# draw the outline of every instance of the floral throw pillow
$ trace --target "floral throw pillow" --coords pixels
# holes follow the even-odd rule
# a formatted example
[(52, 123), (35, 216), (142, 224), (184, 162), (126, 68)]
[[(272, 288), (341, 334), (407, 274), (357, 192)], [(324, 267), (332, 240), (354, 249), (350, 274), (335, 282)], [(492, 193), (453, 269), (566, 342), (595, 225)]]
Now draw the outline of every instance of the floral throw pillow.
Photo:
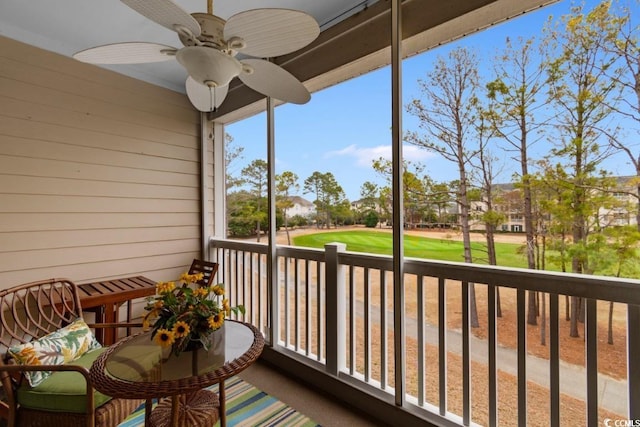
[[(67, 326), (31, 342), (10, 347), (8, 351), (16, 362), (21, 365), (61, 365), (76, 360), (88, 351), (102, 347), (96, 339), (91, 330), (82, 318), (78, 318)], [(34, 388), (51, 375), (51, 371), (32, 371), (24, 373), (30, 385)]]

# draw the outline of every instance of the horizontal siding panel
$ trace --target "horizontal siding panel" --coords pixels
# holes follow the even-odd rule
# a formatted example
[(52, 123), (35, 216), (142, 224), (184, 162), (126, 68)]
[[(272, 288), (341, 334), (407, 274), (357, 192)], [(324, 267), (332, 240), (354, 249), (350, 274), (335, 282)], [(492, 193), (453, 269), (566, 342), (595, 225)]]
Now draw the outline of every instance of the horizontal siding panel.
[[(199, 114), (189, 102), (186, 95), (150, 84), (97, 66), (80, 62), (66, 57), (5, 38), (0, 36), (0, 57), (28, 65), (27, 71), (19, 74), (12, 74), (10, 78), (38, 86), (63, 88), (67, 92), (85, 96), (97, 102), (104, 102), (116, 105), (125, 105), (129, 108), (152, 112), (169, 117), (174, 117), (192, 123), (199, 123)], [(8, 76), (3, 69), (2, 74)]]
[(200, 208), (199, 200), (187, 202), (180, 200), (137, 199), (88, 197), (69, 195), (63, 197), (44, 195), (18, 195), (9, 194), (1, 195), (3, 202), (0, 206), (0, 213), (16, 213), (20, 212), (41, 213), (133, 213), (190, 212), (199, 212)]
[(118, 198), (155, 199), (198, 200), (200, 196), (198, 188), (161, 185), (93, 181), (63, 178), (49, 178), (25, 176), (15, 176), (11, 179), (3, 179), (0, 173), (0, 194), (55, 195), (65, 195)]
[(189, 266), (193, 258), (200, 256), (201, 240), (200, 161), (200, 113), (193, 108), (185, 95), (126, 77), (117, 73), (0, 37), (0, 254), (0, 288), (50, 277), (68, 277), (77, 282), (142, 274), (154, 280), (174, 279)]
[[(141, 141), (161, 142), (168, 144), (193, 150), (194, 135), (187, 135), (173, 131), (161, 129), (153, 124), (139, 123), (134, 124), (122, 121), (118, 121), (85, 113), (71, 111), (66, 109), (34, 104), (25, 101), (2, 97), (0, 101), (0, 115), (34, 122), (54, 125), (58, 127), (66, 127), (97, 134), (101, 134), (114, 140), (113, 149), (124, 150), (132, 143), (132, 137)], [(159, 152), (155, 154), (168, 156)], [(175, 150), (177, 147), (167, 147)], [(156, 149), (162, 148), (159, 144)]]
[(156, 281), (174, 280), (191, 264), (192, 259), (198, 256), (198, 252), (190, 251), (181, 253), (173, 253), (150, 257), (142, 256), (133, 258), (81, 264), (64, 264), (56, 266), (32, 268), (21, 270), (15, 270), (4, 272), (0, 271), (0, 287), (3, 289), (23, 283), (55, 277), (61, 277), (68, 278), (77, 283), (81, 283), (120, 277), (126, 277), (138, 275), (142, 275)]
[[(26, 157), (26, 148), (22, 147), (23, 155), (19, 157), (12, 155), (3, 155), (2, 148), (10, 146), (12, 141), (15, 145), (23, 141), (17, 138), (9, 141), (0, 140), (0, 171), (6, 175), (42, 177), (54, 177), (125, 183), (150, 184), (165, 186), (171, 185), (178, 187), (198, 187), (200, 183), (199, 175), (192, 173), (179, 173), (168, 171), (143, 169), (110, 165), (102, 165), (82, 163), (67, 160), (47, 159)], [(14, 149), (6, 151), (18, 151)]]
[(198, 136), (200, 132), (199, 123), (180, 120), (171, 116), (162, 116), (158, 114), (133, 109), (113, 108), (113, 105), (103, 102), (97, 102), (81, 94), (62, 92), (56, 88), (36, 86), (32, 84), (12, 79), (0, 77), (0, 97), (25, 101), (32, 104), (64, 109), (89, 115), (95, 117), (103, 117), (115, 121), (119, 121), (147, 126), (193, 136)]
[(0, 233), (0, 253), (5, 252), (52, 249), (76, 247), (80, 244), (84, 246), (99, 245), (125, 244), (132, 241), (137, 242), (151, 242), (190, 239), (198, 239), (200, 234), (200, 228), (197, 224), (171, 227), (167, 226), (159, 227), (137, 228), (97, 229), (52, 231), (40, 231), (27, 233), (23, 232), (8, 232)]
[(148, 242), (129, 242), (125, 244), (109, 245), (80, 246), (69, 248), (52, 248), (37, 250), (10, 252), (4, 253), (0, 262), (0, 271), (6, 271), (21, 270), (26, 269), (52, 267), (65, 264), (79, 264), (124, 259), (141, 256), (156, 256), (171, 252), (186, 252), (191, 250), (199, 244), (199, 239), (184, 239), (179, 240)]
[(83, 281), (90, 281), (103, 280), (109, 278), (109, 276), (96, 276), (96, 271), (105, 270), (102, 268), (95, 268), (106, 266), (111, 267), (106, 270), (122, 271), (123, 273), (119, 277), (138, 275), (142, 275), (156, 281), (175, 280), (179, 278), (180, 274), (188, 270), (193, 259), (200, 257), (198, 252), (191, 251), (185, 252), (173, 253), (157, 256), (141, 258), (134, 258), (112, 261), (108, 261), (93, 265), (93, 270), (84, 268), (85, 265), (91, 267), (91, 264), (86, 264), (82, 266), (78, 266), (78, 275), (83, 277)]
[(199, 212), (183, 213), (100, 213), (91, 214), (78, 213), (74, 214), (66, 213), (0, 213), (0, 232), (23, 232), (84, 229), (93, 229), (98, 228), (111, 229), (120, 228), (127, 229), (137, 227), (162, 227), (185, 226), (199, 224), (200, 220)]
[[(86, 135), (78, 136), (76, 131), (59, 127), (57, 135), (50, 135), (55, 141), (50, 141), (37, 140), (43, 135), (48, 135), (46, 131), (51, 131), (50, 125), (38, 124), (31, 126), (23, 122), (21, 130), (4, 128), (8, 121), (16, 120), (0, 117), (0, 136), (5, 142), (0, 143), (0, 150), (7, 155), (56, 160), (73, 160), (80, 163), (110, 165), (118, 165), (122, 167), (135, 168), (183, 173), (198, 174), (197, 155), (187, 161), (174, 158), (150, 156), (149, 153), (130, 153), (111, 151), (109, 141), (104, 141), (104, 147), (85, 147)], [(24, 135), (11, 135), (7, 138), (6, 132), (21, 133)], [(74, 143), (68, 143), (64, 141), (74, 141)]]
[[(199, 149), (197, 145), (187, 148), (172, 144), (171, 139), (156, 141), (151, 141), (145, 138), (143, 134), (133, 134), (129, 137), (105, 133), (95, 130), (89, 130), (32, 120), (28, 118), (19, 118), (0, 115), (0, 133), (7, 136), (36, 140), (43, 140), (65, 143), (74, 141), (74, 146), (111, 151), (115, 154), (119, 152), (154, 156), (159, 158), (176, 159), (191, 161), (197, 161), (199, 157)], [(176, 137), (184, 138), (184, 136), (175, 134)]]

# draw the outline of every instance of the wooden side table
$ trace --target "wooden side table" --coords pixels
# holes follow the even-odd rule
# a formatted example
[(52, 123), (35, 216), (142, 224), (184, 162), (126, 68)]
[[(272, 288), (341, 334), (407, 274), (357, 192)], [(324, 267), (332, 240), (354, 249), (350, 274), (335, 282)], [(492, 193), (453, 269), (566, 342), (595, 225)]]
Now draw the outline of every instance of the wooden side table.
[[(127, 322), (131, 321), (132, 312), (131, 301), (139, 298), (155, 295), (156, 282), (143, 276), (134, 276), (123, 278), (106, 280), (78, 285), (79, 295), (83, 311), (95, 312), (96, 323), (118, 323), (118, 312), (123, 303), (127, 303)], [(110, 345), (116, 342), (116, 328), (109, 328), (108, 330), (96, 329), (96, 335), (99, 341), (105, 345)], [(131, 334), (131, 328), (127, 328), (127, 335)]]

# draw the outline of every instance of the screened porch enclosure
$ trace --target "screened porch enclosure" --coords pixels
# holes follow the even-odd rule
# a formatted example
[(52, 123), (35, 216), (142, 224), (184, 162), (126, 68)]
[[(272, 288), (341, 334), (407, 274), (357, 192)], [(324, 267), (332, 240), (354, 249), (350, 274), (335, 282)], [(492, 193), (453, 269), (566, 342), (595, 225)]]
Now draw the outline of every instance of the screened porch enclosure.
[[(74, 61), (69, 54), (38, 44), (56, 38), (38, 34), (33, 3), (12, 4), (24, 18), (4, 26), (0, 40), (0, 163), (3, 177), (0, 192), (0, 279), (2, 288), (49, 277), (68, 277), (79, 283), (142, 275), (154, 281), (175, 280), (196, 257), (220, 262), (218, 279), (227, 284), (233, 302), (247, 305), (246, 319), (260, 328), (270, 343), (263, 356), (297, 377), (388, 424), (490, 425), (597, 425), (607, 419), (640, 420), (639, 311), (638, 281), (406, 259), (399, 250), (391, 257), (352, 253), (337, 245), (317, 250), (225, 240), (224, 125), (272, 108), (271, 102), (240, 84), (232, 87), (227, 100), (216, 113), (202, 114), (194, 110), (184, 93), (114, 71)], [(335, 26), (324, 30), (317, 41), (302, 51), (274, 59), (314, 92), (391, 63), (393, 135), (397, 179), (401, 160), (401, 60), (553, 2), (541, 0), (460, 0), (441, 2), (392, 0), (374, 2)], [(585, 316), (575, 343), (584, 350), (581, 360), (565, 361), (565, 297), (583, 298)], [(533, 353), (538, 333), (525, 324), (526, 294), (536, 290), (546, 305), (547, 336), (544, 351)], [(77, 19), (73, 1), (42, 9), (46, 23), (66, 29), (96, 21)], [(617, 367), (606, 366), (608, 346), (602, 339), (610, 301), (622, 335), (615, 335), (616, 345), (625, 349), (614, 357)], [(480, 329), (470, 328), (472, 290), (476, 296)], [(497, 318), (497, 293), (514, 308)], [(273, 133), (273, 120), (269, 118), (267, 132)], [(276, 161), (270, 144), (269, 163)], [(398, 19), (399, 5), (404, 9), (403, 19)]]

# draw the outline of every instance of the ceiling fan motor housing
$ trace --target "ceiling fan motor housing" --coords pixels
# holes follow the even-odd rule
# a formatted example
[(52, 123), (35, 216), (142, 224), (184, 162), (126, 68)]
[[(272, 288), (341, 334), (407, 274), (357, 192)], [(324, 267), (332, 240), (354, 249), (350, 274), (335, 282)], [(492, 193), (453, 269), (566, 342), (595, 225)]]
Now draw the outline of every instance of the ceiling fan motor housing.
[[(201, 34), (196, 38), (206, 46), (214, 47), (220, 49), (226, 48), (226, 43), (223, 36), (224, 26), (226, 21), (217, 16), (205, 13), (192, 13), (191, 16), (197, 21), (201, 28)], [(195, 43), (189, 40), (189, 37), (179, 33), (179, 37), (182, 43), (186, 46), (193, 46)]]

